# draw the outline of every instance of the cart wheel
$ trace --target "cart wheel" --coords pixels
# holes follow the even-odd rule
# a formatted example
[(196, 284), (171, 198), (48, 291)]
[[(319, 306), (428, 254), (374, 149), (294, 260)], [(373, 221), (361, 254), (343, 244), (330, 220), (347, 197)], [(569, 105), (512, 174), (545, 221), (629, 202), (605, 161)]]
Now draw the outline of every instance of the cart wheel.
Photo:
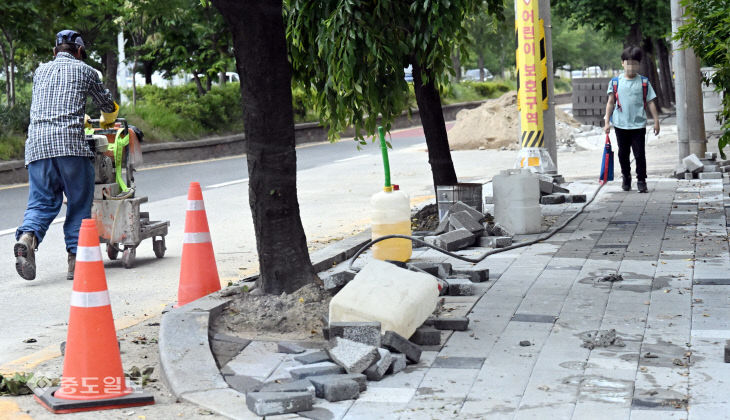
[(136, 248), (131, 246), (126, 246), (123, 252), (122, 261), (124, 268), (128, 269), (133, 267), (136, 255)]
[(153, 240), (153, 250), (157, 258), (163, 258), (166, 250), (165, 241), (164, 235), (161, 239), (157, 240), (157, 239)]
[(106, 249), (107, 255), (110, 260), (115, 260), (118, 258), (119, 250), (117, 247), (109, 243), (106, 244)]

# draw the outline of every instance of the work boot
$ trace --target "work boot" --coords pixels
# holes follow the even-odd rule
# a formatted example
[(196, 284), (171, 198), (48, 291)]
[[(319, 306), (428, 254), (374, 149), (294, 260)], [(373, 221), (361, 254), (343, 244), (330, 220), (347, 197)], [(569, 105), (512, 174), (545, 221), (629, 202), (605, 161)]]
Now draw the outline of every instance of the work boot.
[(67, 280), (74, 280), (74, 275), (76, 258), (76, 254), (70, 253), (72, 252), (68, 252), (68, 265)]
[(631, 177), (623, 176), (623, 178), (622, 187), (623, 191), (630, 191), (631, 189)]
[(637, 181), (637, 188), (639, 193), (648, 193), (648, 189), (647, 184), (645, 180), (641, 180)]
[(14, 246), (14, 253), (16, 260), (16, 271), (24, 280), (34, 280), (36, 275), (36, 267), (34, 253), (37, 246), (37, 240), (35, 234), (32, 232), (23, 232)]

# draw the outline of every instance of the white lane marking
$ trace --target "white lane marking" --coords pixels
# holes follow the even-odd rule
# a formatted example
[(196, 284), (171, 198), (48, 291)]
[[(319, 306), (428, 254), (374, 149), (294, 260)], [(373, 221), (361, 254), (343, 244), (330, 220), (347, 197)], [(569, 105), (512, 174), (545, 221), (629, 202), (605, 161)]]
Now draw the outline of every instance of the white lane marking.
[[(0, 236), (4, 236), (9, 234), (13, 234), (16, 232), (17, 228), (14, 228), (10, 229), (0, 230)], [(65, 222), (65, 217), (59, 217), (61, 218), (57, 218), (50, 224), (56, 224)]]
[(212, 185), (205, 187), (207, 189), (211, 189), (218, 188), (226, 186), (238, 184), (247, 182), (249, 178), (245, 178), (243, 179), (235, 180), (221, 183)]
[(351, 161), (368, 157), (368, 155), (363, 154), (361, 155), (355, 156), (347, 158), (341, 159), (334, 161), (334, 163), (338, 163)]

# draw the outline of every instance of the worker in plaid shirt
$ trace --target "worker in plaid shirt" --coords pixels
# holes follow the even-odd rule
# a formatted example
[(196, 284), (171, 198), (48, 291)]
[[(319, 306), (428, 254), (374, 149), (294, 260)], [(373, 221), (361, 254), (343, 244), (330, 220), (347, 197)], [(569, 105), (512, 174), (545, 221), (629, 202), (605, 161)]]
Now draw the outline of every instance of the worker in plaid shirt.
[(28, 136), (25, 146), (25, 162), (29, 176), (29, 198), (22, 225), (17, 229), (14, 250), (17, 272), (23, 279), (32, 280), (36, 277), (35, 251), (63, 204), (63, 193), (67, 199), (67, 211), (64, 226), (65, 243), (68, 254), (68, 279), (72, 281), (79, 231), (82, 219), (91, 217), (95, 175), (93, 161), (95, 155), (85, 138), (84, 127), (86, 97), (90, 96), (96, 105), (102, 110), (101, 124), (105, 129), (113, 125), (119, 108), (93, 68), (82, 62), (86, 57), (85, 45), (79, 33), (65, 29), (57, 34), (54, 51), (55, 60), (40, 65), (34, 74), (32, 99)]

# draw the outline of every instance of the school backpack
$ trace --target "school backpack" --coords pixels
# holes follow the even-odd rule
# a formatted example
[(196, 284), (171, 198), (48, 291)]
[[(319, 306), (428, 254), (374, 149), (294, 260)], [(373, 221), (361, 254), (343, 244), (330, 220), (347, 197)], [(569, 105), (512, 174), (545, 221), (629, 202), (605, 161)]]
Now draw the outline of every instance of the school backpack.
[[(621, 105), (618, 95), (618, 77), (613, 77), (611, 80), (616, 106), (619, 111), (623, 111)], [(648, 78), (639, 74), (641, 78), (643, 95), (643, 100), (644, 108), (646, 108), (646, 100), (648, 92)]]

